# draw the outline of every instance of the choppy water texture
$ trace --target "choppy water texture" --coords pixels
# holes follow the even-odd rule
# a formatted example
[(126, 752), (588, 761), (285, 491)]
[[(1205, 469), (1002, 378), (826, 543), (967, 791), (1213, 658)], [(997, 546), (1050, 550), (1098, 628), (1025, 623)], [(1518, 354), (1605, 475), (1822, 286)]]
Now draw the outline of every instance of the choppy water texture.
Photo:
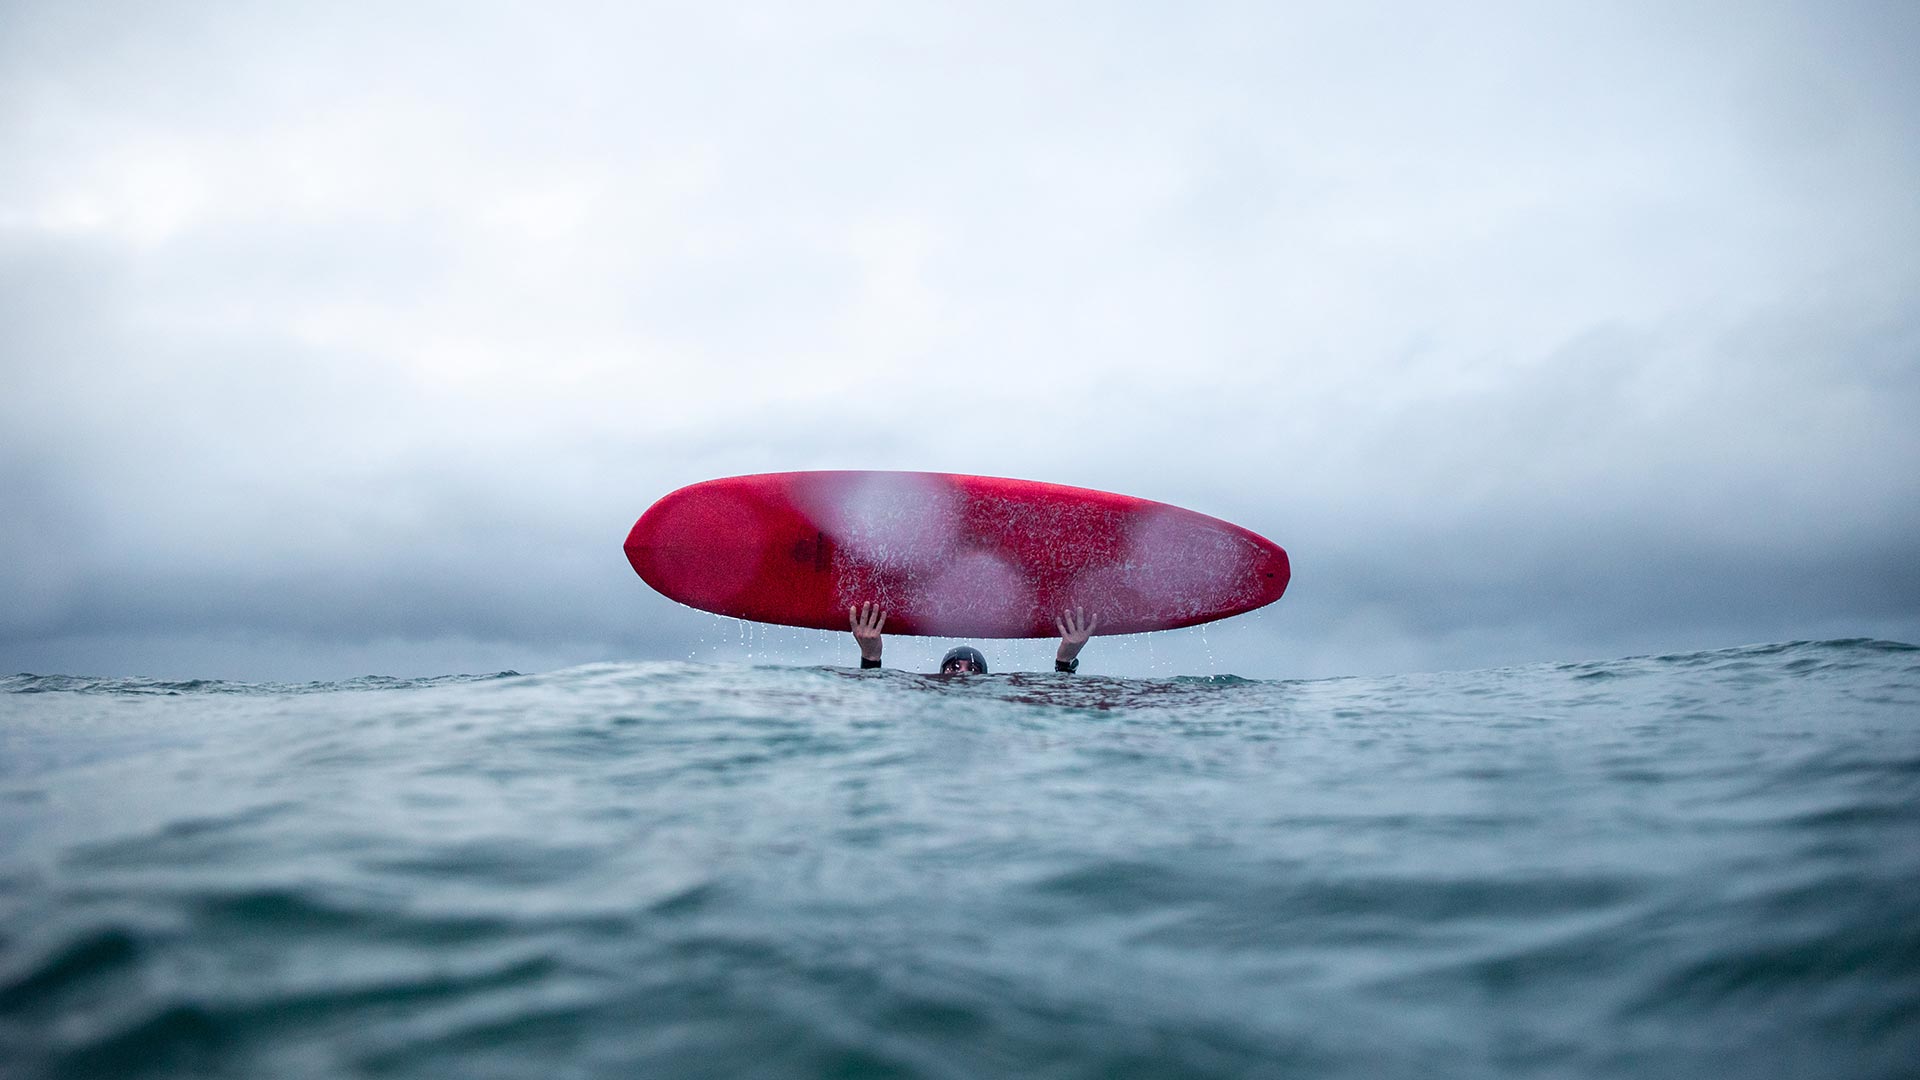
[(485, 1077), (1914, 1076), (1920, 1050), (1920, 649), (1844, 640), (1473, 673), (1297, 682), (1028, 675), (946, 680), (889, 671), (642, 664), (520, 675), (286, 687), (22, 676), (0, 680), (0, 1069), (8, 1076)]

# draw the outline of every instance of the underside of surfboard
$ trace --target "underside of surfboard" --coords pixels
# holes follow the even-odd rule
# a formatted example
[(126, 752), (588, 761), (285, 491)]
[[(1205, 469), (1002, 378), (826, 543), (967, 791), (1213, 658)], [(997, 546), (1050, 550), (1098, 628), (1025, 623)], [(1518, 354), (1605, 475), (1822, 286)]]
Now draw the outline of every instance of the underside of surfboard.
[(672, 600), (716, 614), (777, 624), (846, 631), (849, 608), (871, 601), (888, 612), (888, 634), (989, 638), (1055, 637), (1057, 616), (1069, 607), (1100, 614), (1100, 635), (1179, 628), (1248, 612), (1279, 599), (1290, 581), (1290, 560), (1279, 545), (1234, 524), (1167, 504), (1106, 492), (1040, 482), (944, 473), (834, 471), (762, 474), (704, 481), (661, 497), (635, 524), (624, 545), (630, 564), (645, 582)]

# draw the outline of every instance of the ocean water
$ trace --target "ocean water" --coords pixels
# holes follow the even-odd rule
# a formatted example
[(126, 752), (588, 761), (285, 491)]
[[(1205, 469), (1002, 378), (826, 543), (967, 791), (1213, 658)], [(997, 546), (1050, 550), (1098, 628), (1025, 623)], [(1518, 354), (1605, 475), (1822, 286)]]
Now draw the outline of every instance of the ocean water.
[(1856, 639), (1450, 674), (1303, 681), (1031, 675), (944, 679), (893, 671), (643, 662), (554, 672), (289, 686), (21, 675), (0, 680), (0, 1076), (15, 1077), (1910, 1077), (1920, 1074), (1920, 648)]

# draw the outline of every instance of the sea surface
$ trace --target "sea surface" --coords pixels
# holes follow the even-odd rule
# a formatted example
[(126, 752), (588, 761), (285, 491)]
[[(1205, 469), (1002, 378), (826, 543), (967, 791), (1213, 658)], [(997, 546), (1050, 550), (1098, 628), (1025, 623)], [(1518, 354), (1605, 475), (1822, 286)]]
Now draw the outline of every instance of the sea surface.
[(28, 675), (0, 678), (0, 1077), (132, 1077), (1912, 1077), (1920, 1074), (1920, 648), (1851, 639), (1459, 673), (1300, 681), (1033, 674), (944, 679), (892, 670), (646, 663), (536, 673), (280, 686)]

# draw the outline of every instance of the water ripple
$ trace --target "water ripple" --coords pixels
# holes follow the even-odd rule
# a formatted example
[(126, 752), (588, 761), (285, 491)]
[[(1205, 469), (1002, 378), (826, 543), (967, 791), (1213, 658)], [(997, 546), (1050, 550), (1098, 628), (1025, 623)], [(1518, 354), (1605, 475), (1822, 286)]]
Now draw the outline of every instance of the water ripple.
[(19, 675), (0, 679), (7, 755), (0, 763), (0, 1059), (8, 1076), (1278, 1076), (1910, 1076), (1920, 1044), (1920, 649), (1851, 639), (1470, 672), (1314, 681), (997, 676), (968, 680), (842, 669), (611, 663), (545, 674), (283, 685)]

